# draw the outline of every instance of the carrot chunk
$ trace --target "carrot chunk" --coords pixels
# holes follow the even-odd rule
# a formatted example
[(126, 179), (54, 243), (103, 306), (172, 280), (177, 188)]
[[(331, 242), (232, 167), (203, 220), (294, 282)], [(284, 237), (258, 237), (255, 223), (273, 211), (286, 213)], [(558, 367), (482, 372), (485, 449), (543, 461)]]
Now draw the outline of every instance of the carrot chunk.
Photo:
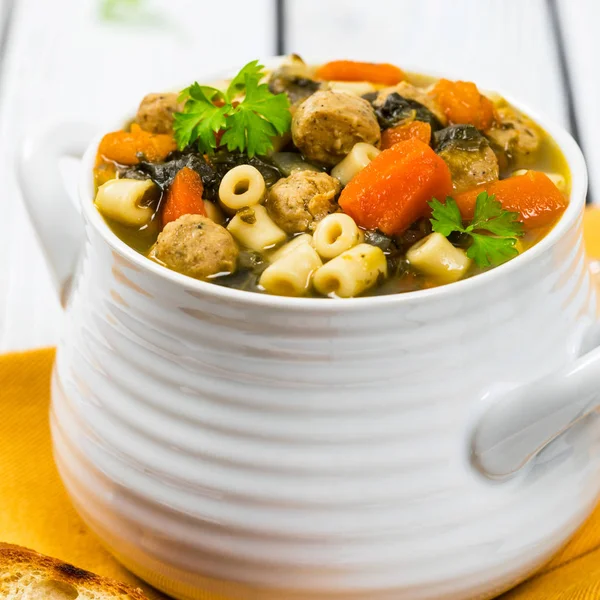
[(419, 218), (429, 213), (428, 201), (433, 198), (444, 199), (451, 193), (452, 187), (451, 174), (446, 164), (428, 145), (417, 139), (413, 138), (397, 143), (391, 148), (384, 150), (350, 181), (341, 194), (339, 204), (345, 212), (351, 216), (359, 226), (368, 229), (378, 229), (388, 235), (400, 234)]
[(162, 221), (163, 227), (167, 224), (186, 214), (197, 214), (205, 216), (207, 215), (202, 197), (203, 191), (203, 184), (200, 175), (195, 171), (188, 167), (183, 167), (176, 175), (166, 195), (166, 199), (163, 205), (162, 214)]
[(493, 103), (488, 98), (481, 94), (474, 83), (461, 81), (451, 81), (441, 78), (430, 93), (437, 101), (450, 122), (456, 124), (471, 124), (482, 130), (488, 130), (494, 122), (495, 116)]
[(329, 62), (324, 64), (317, 69), (316, 75), (317, 79), (337, 81), (364, 81), (389, 85), (394, 85), (405, 79), (405, 75), (403, 71), (394, 65), (386, 63), (373, 63), (343, 60)]
[(568, 201), (545, 173), (533, 171), (527, 171), (527, 173), (475, 187), (455, 196), (455, 200), (464, 219), (468, 220), (473, 217), (477, 195), (485, 190), (489, 195), (493, 194), (502, 205), (504, 209), (520, 213), (521, 219), (527, 228), (534, 228), (546, 226), (554, 223), (568, 205)]
[(398, 142), (416, 138), (429, 145), (431, 138), (431, 127), (429, 123), (415, 120), (411, 122), (389, 128), (383, 131), (381, 137), (381, 142), (380, 146), (382, 150), (390, 148)]
[(178, 148), (172, 134), (154, 134), (143, 130), (136, 124), (132, 124), (130, 131), (118, 131), (106, 134), (100, 143), (98, 151), (98, 155), (104, 159), (124, 165), (133, 165), (138, 164), (140, 160), (139, 156), (143, 156), (147, 160), (151, 162), (163, 161), (170, 153)]

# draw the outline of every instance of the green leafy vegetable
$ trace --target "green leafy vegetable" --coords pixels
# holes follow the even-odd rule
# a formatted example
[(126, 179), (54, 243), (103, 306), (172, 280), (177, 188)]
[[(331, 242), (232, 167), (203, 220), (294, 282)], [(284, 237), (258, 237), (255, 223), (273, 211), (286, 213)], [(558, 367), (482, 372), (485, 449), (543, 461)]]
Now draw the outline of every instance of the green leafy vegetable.
[(198, 139), (198, 144), (201, 151), (206, 152), (212, 151), (217, 146), (215, 133), (225, 126), (226, 122), (225, 114), (227, 110), (226, 106), (217, 106), (212, 102), (217, 99), (222, 99), (223, 94), (219, 90), (195, 83), (182, 91), (179, 97), (180, 102), (186, 101), (183, 113), (174, 113), (174, 127), (176, 140), (180, 149), (184, 148)]
[[(291, 123), (291, 114), (289, 110), (289, 100), (285, 94), (272, 94), (267, 85), (259, 83), (264, 74), (264, 67), (257, 61), (252, 61), (243, 67), (230, 83), (225, 93), (215, 88), (193, 84), (181, 92), (179, 100), (185, 103), (183, 112), (174, 114), (174, 132), (178, 147), (182, 149), (193, 143), (197, 143), (199, 151), (211, 154), (217, 146), (216, 134), (220, 131), (224, 131), (221, 141), (231, 151), (236, 150), (247, 153), (251, 157), (265, 154), (273, 147), (272, 138), (289, 130)], [(243, 95), (243, 100), (236, 102)]]
[(504, 210), (500, 202), (496, 200), (494, 195), (489, 196), (485, 191), (477, 196), (473, 219), (469, 225), (465, 227), (457, 203), (449, 196), (443, 204), (435, 198), (429, 204), (432, 209), (431, 225), (433, 230), (447, 237), (454, 232), (468, 234), (471, 238), (471, 243), (467, 251), (467, 256), (475, 261), (478, 266), (483, 268), (497, 265), (517, 255), (518, 251), (515, 246), (518, 238), (523, 235), (523, 223), (518, 220), (520, 214)]

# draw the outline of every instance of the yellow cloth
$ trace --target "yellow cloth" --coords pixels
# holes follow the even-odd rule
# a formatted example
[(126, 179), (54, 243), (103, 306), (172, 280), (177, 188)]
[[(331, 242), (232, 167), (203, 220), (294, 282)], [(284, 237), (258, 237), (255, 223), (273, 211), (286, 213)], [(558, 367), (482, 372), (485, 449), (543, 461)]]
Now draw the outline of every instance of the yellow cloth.
[(54, 350), (46, 349), (30, 352), (5, 355), (0, 358), (0, 541), (21, 545), (60, 559), (96, 573), (114, 578), (144, 589), (149, 597), (158, 600), (167, 598), (142, 583), (114, 560), (87, 529), (72, 507), (61, 483), (52, 459), (49, 428), (49, 389)]
[[(84, 525), (73, 509), (59, 479), (52, 460), (48, 419), (50, 373), (54, 354), (52, 348), (24, 353), (10, 354), (0, 358), (0, 541), (22, 545), (61, 559), (102, 575), (109, 576), (143, 588), (151, 599), (166, 599), (164, 595), (150, 589), (122, 567), (106, 552)], [(503, 596), (501, 600), (600, 600), (600, 507), (586, 524), (571, 541), (543, 570), (526, 582)], [(592, 256), (600, 258), (600, 233), (596, 236), (593, 232), (600, 232), (600, 209), (592, 209), (586, 215), (586, 247)]]

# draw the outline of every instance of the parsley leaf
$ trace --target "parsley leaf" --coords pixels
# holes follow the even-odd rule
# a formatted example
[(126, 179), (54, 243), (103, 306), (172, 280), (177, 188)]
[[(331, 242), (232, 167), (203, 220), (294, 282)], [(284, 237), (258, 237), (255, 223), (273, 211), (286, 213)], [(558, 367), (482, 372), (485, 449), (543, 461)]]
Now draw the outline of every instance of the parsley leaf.
[(245, 65), (235, 77), (231, 80), (226, 93), (226, 98), (228, 103), (232, 102), (234, 98), (242, 93), (246, 90), (249, 81), (255, 82), (257, 85), (263, 76), (264, 67), (256, 60)]
[(246, 95), (245, 100), (237, 107), (241, 110), (252, 110), (273, 125), (277, 133), (282, 134), (286, 132), (290, 127), (292, 118), (289, 109), (289, 101), (286, 94), (272, 94), (266, 84), (257, 85), (257, 82), (248, 79), (246, 85)]
[(206, 86), (201, 86), (196, 82), (181, 92), (178, 100), (186, 102), (182, 113), (174, 113), (174, 131), (177, 144), (181, 150), (194, 141), (198, 141), (198, 147), (201, 152), (211, 152), (216, 146), (215, 133), (225, 126), (225, 116), (226, 110), (225, 106), (218, 107), (213, 104), (214, 99), (221, 98), (222, 94), (219, 90)]
[[(215, 134), (220, 130), (225, 130), (220, 142), (227, 146), (230, 151), (235, 150), (246, 153), (251, 157), (257, 154), (264, 155), (273, 147), (272, 138), (288, 131), (291, 125), (291, 114), (289, 110), (289, 100), (285, 94), (273, 95), (266, 84), (259, 84), (264, 75), (264, 67), (257, 61), (252, 61), (243, 67), (230, 83), (225, 93), (208, 86), (201, 86), (196, 82), (181, 92), (179, 99), (185, 103), (183, 113), (175, 113), (174, 131), (179, 150), (195, 142), (201, 152), (211, 153), (216, 147)], [(244, 96), (241, 102), (234, 102), (234, 98)]]
[(201, 104), (213, 104), (216, 100), (220, 100), (224, 102), (225, 98), (222, 92), (216, 88), (200, 85), (196, 82), (187, 88), (186, 88), (179, 94), (178, 101), (181, 102), (186, 102), (190, 100), (198, 102)]
[(477, 197), (473, 220), (467, 229), (468, 232), (479, 230), (484, 230), (496, 235), (509, 237), (523, 234), (523, 223), (518, 220), (520, 214), (503, 210), (500, 202), (496, 200), (494, 195), (488, 196), (487, 192), (482, 192)]
[(278, 134), (274, 126), (251, 110), (247, 109), (242, 109), (228, 116), (226, 122), (227, 128), (222, 138), (222, 143), (227, 145), (228, 151), (238, 150), (242, 153), (245, 149), (249, 156), (260, 155), (265, 155), (272, 146), (271, 138)]
[(472, 239), (472, 243), (467, 250), (467, 256), (475, 261), (478, 267), (484, 268), (498, 265), (519, 254), (518, 250), (515, 246), (517, 239), (497, 237), (476, 233), (471, 233)]
[(468, 234), (471, 238), (471, 243), (467, 251), (467, 256), (475, 261), (477, 266), (483, 268), (498, 265), (517, 255), (518, 251), (516, 247), (517, 238), (523, 235), (523, 223), (519, 221), (519, 213), (504, 210), (500, 202), (485, 192), (481, 192), (477, 197), (473, 219), (469, 225), (465, 227), (457, 203), (449, 196), (443, 204), (435, 198), (429, 204), (432, 209), (431, 225), (433, 230), (447, 237), (454, 232)]
[(435, 198), (429, 204), (432, 209), (432, 214), (431, 221), (433, 230), (440, 233), (446, 237), (453, 232), (464, 232), (461, 213), (455, 201), (451, 198), (447, 196), (445, 204), (443, 204)]

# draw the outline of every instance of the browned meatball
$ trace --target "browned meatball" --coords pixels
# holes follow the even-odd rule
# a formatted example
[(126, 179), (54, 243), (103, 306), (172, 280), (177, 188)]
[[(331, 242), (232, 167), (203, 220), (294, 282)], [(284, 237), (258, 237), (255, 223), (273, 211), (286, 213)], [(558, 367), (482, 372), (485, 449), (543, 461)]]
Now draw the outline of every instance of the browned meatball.
[(458, 193), (481, 184), (497, 180), (499, 176), (499, 165), (498, 160), (487, 139), (474, 126), (465, 124), (450, 126), (434, 133), (434, 142), (437, 154), (445, 161), (451, 171), (454, 192)]
[(137, 112), (136, 121), (142, 129), (156, 134), (172, 133), (173, 129), (173, 112), (179, 112), (183, 109), (183, 105), (177, 101), (178, 94), (174, 93), (154, 93), (146, 95), (140, 105)]
[(499, 177), (499, 167), (497, 158), (493, 150), (487, 145), (476, 151), (444, 150), (439, 153), (449, 167), (452, 176), (453, 190), (456, 194), (481, 184), (496, 181)]
[(189, 214), (181, 217), (175, 221), (167, 224), (158, 237), (154, 250), (155, 257), (171, 269), (196, 278), (205, 278), (218, 273), (231, 272), (235, 271), (239, 250), (231, 234), (223, 227), (215, 223), (207, 217)]
[(293, 142), (308, 159), (329, 166), (336, 165), (347, 155), (356, 143), (363, 142), (375, 145), (379, 144), (381, 132), (373, 109), (367, 101), (357, 96), (348, 93), (329, 91), (317, 91), (305, 100), (298, 108), (294, 115), (292, 123), (292, 132)]
[(340, 193), (341, 186), (338, 180), (324, 173), (309, 171), (297, 171), (288, 177), (280, 180), (271, 188), (268, 194), (266, 206), (271, 217), (276, 224), (288, 233), (297, 233), (306, 231), (312, 227), (313, 223), (322, 219), (327, 215), (337, 210), (336, 197)]
[(498, 122), (485, 133), (496, 150), (506, 153), (509, 159), (517, 159), (523, 162), (537, 151), (541, 142), (541, 136), (539, 130), (535, 124), (525, 116), (518, 113), (511, 107), (507, 105), (497, 107)]

